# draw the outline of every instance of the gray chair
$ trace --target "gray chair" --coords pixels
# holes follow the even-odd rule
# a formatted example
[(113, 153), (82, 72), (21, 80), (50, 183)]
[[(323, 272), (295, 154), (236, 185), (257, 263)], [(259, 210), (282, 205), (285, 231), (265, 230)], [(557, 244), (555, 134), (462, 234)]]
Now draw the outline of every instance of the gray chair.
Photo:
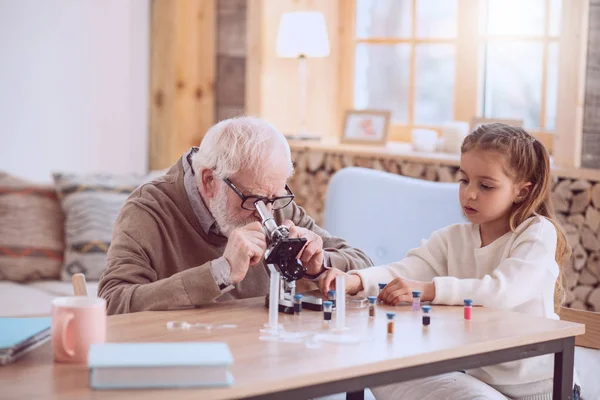
[(342, 237), (352, 245), (366, 252), (377, 266), (402, 259), (410, 249), (417, 247), (436, 230), (452, 224), (466, 222), (458, 198), (458, 184), (426, 181), (366, 168), (351, 167), (340, 170), (331, 178), (326, 195), (324, 222), (324, 228), (333, 235)]

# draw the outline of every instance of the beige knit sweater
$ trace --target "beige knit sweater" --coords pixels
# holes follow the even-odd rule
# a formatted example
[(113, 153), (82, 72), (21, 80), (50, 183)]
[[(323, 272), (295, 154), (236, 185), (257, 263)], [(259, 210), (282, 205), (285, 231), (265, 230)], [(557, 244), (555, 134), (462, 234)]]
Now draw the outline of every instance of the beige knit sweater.
[[(222, 293), (211, 272), (210, 262), (222, 256), (227, 242), (227, 238), (213, 233), (205, 233), (193, 211), (184, 187), (184, 173), (182, 164), (179, 159), (170, 169), (166, 175), (137, 189), (130, 197), (122, 209), (115, 225), (111, 244), (107, 257), (107, 268), (101, 277), (97, 295), (106, 299), (109, 314), (127, 313), (149, 310), (162, 310), (193, 307), (217, 301), (263, 296), (268, 293), (269, 283), (268, 269), (262, 262), (248, 270), (246, 277), (227, 293)], [(372, 266), (371, 260), (361, 251), (351, 247), (341, 238), (333, 237), (319, 226), (294, 202), (285, 208), (274, 213), (277, 223), (289, 218), (298, 226), (312, 230), (322, 237), (329, 266), (346, 271)]]

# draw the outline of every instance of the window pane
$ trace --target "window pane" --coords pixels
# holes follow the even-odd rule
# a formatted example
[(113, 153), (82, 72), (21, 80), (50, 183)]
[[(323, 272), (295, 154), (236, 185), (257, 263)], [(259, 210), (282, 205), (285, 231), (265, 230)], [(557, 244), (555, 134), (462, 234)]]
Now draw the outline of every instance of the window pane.
[(356, 38), (389, 37), (397, 37), (406, 38), (411, 36), (412, 0), (356, 0)]
[(549, 26), (549, 34), (552, 36), (558, 36), (560, 33), (561, 18), (562, 0), (550, 0)]
[(545, 0), (488, 0), (488, 23), (487, 34), (512, 35), (543, 35), (545, 30), (544, 28), (545, 20)]
[(440, 124), (453, 119), (453, 105), (455, 66), (455, 46), (444, 44), (416, 45), (415, 100), (415, 124)]
[(556, 119), (557, 97), (558, 75), (558, 43), (550, 43), (548, 51), (547, 75), (546, 102), (546, 107), (545, 126), (546, 130), (555, 130)]
[(417, 7), (416, 20), (417, 37), (422, 38), (455, 38), (457, 35), (457, 0), (417, 0)]
[(375, 109), (391, 111), (392, 122), (407, 123), (407, 116), (410, 58), (410, 45), (406, 44), (389, 45), (375, 44), (358, 44), (356, 48), (354, 94), (354, 104), (357, 109)]
[(497, 42), (487, 44), (484, 96), (484, 115), (489, 118), (504, 118), (523, 119), (527, 128), (539, 127), (542, 71), (542, 44), (529, 42)]

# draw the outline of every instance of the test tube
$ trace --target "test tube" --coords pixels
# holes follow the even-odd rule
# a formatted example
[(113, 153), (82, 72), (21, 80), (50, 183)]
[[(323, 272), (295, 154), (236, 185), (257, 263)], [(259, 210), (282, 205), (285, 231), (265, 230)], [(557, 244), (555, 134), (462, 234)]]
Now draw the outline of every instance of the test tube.
[(275, 329), (278, 325), (279, 301), (280, 277), (279, 272), (275, 271), (270, 271), (270, 280), (269, 303), (269, 321), (268, 326)]
[(294, 297), (294, 313), (296, 314), (300, 314), (302, 310), (302, 301), (303, 295), (301, 294), (295, 294)]
[(328, 300), (332, 302), (332, 305), (333, 309), (336, 309), (336, 290), (329, 290), (328, 293)]
[(467, 320), (471, 320), (472, 316), (472, 303), (473, 303), (471, 299), (465, 299), (464, 302), (464, 319)]
[(427, 305), (423, 305), (425, 306), (422, 306), (422, 322), (424, 326), (426, 326), (430, 325), (431, 319), (430, 320), (431, 310), (431, 306)]
[(414, 311), (418, 311), (420, 308), (421, 292), (419, 291), (412, 291), (412, 310)]
[(393, 320), (396, 314), (393, 312), (387, 312), (386, 315), (388, 320), (387, 325), (387, 331), (388, 335), (393, 335), (394, 331), (394, 322)]
[(325, 323), (329, 323), (331, 321), (332, 317), (332, 302), (330, 301), (324, 301), (323, 304), (324, 317), (324, 321)]
[(340, 275), (336, 277), (336, 287), (337, 291), (336, 296), (336, 329), (340, 331), (346, 329), (345, 320), (346, 315), (345, 310), (346, 305), (345, 298), (346, 291), (345, 290), (345, 275)]
[[(387, 284), (385, 283), (380, 283), (378, 284), (379, 288), (379, 293), (380, 295), (383, 289), (384, 289)], [(382, 303), (382, 301), (379, 302)]]
[(369, 317), (375, 317), (375, 306), (377, 298), (376, 296), (368, 296), (369, 310)]

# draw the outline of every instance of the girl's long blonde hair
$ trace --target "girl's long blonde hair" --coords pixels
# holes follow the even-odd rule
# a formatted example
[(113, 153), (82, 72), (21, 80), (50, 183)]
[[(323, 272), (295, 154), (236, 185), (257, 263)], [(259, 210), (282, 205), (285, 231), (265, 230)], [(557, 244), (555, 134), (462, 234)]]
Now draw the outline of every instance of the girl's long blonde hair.
[(509, 219), (510, 228), (513, 232), (520, 224), (533, 215), (543, 216), (553, 223), (557, 231), (557, 244), (555, 259), (559, 266), (559, 275), (555, 287), (555, 307), (559, 307), (564, 303), (565, 297), (563, 265), (571, 255), (571, 251), (563, 231), (556, 220), (550, 196), (550, 188), (551, 184), (549, 155), (544, 146), (537, 140), (523, 129), (499, 123), (493, 123), (480, 126), (465, 138), (461, 148), (462, 153), (475, 149), (492, 150), (499, 152), (506, 157), (509, 176), (516, 182), (531, 182), (530, 192), (522, 202), (513, 205)]

